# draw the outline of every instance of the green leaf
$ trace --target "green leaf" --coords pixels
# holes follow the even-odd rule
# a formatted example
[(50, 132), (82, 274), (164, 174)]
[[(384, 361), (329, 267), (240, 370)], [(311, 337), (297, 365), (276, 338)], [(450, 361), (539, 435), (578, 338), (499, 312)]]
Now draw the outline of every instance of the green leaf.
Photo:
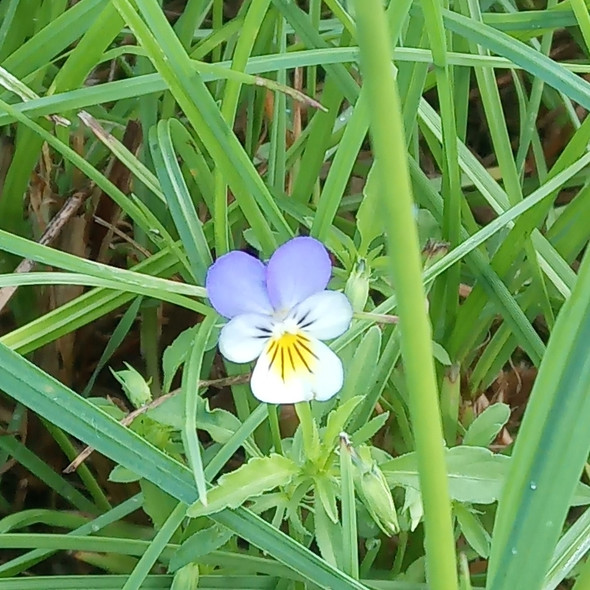
[(485, 529), (477, 515), (467, 507), (457, 503), (454, 506), (454, 513), (457, 519), (460, 528), (467, 541), (480, 557), (485, 558), (489, 556), (491, 542), (491, 538), (489, 534)]
[(153, 522), (157, 530), (163, 525), (174, 510), (178, 506), (178, 501), (170, 495), (146, 479), (141, 479), (140, 484), (143, 495), (143, 509)]
[(487, 447), (496, 437), (510, 418), (511, 409), (508, 405), (501, 403), (495, 403), (485, 409), (480, 415), (476, 417), (467, 430), (463, 439), (463, 445), (478, 447)]
[(283, 456), (277, 454), (273, 454), (267, 457), (256, 457), (233, 472), (223, 475), (219, 480), (217, 485), (208, 492), (206, 507), (199, 500), (189, 508), (187, 514), (193, 518), (218, 512), (227, 508), (236, 508), (240, 506), (250, 498), (258, 496), (279, 486), (287, 485), (299, 471), (299, 466), (293, 461)]
[(188, 563), (176, 572), (170, 590), (198, 590), (200, 577), (200, 569), (198, 564)]
[(560, 311), (531, 394), (515, 446), (507, 485), (498, 508), (490, 558), (490, 582), (495, 589), (502, 590), (519, 586), (532, 588), (539, 587), (554, 550), (576, 488), (580, 489), (579, 478), (588, 457), (589, 448), (588, 425), (590, 421), (590, 358), (588, 354), (588, 343), (590, 339), (590, 255), (586, 252), (579, 269), (578, 278), (570, 297)]
[[(504, 484), (510, 458), (502, 455), (497, 455), (485, 448), (460, 446), (446, 450), (447, 473), (451, 498), (458, 501), (480, 504), (487, 504), (497, 501)], [(399, 486), (420, 489), (418, 477), (416, 453), (409, 453), (380, 465), (390, 487)]]
[(436, 360), (440, 363), (445, 366), (451, 366), (452, 362), (448, 353), (442, 345), (434, 341), (432, 343), (433, 351), (433, 355)]
[[(0, 386), (5, 393), (101, 453), (153, 482), (158, 488), (187, 504), (193, 503), (197, 496), (195, 482), (189, 469), (158, 449), (56, 380), (0, 342)], [(335, 587), (344, 590), (366, 590), (365, 586), (331, 566), (308, 549), (259, 517), (244, 509), (221, 511), (210, 517), (216, 522), (229, 528), (237, 535), (268, 553), (297, 573), (319, 585)]]
[(140, 373), (125, 361), (126, 370), (115, 371), (111, 369), (112, 374), (122, 386), (126, 396), (135, 408), (139, 408), (152, 401), (152, 397), (151, 392), (148, 384)]
[(329, 413), (325, 430), (322, 434), (322, 444), (326, 453), (333, 453), (339, 435), (344, 429), (351, 415), (362, 400), (363, 396), (355, 396), (340, 405)]
[(372, 377), (378, 362), (381, 343), (381, 330), (376, 326), (371, 326), (359, 343), (351, 362), (346, 369), (346, 379), (344, 387), (341, 394), (342, 401), (351, 399), (354, 396), (363, 396), (371, 390), (373, 381)]
[(366, 184), (363, 191), (363, 198), (357, 212), (356, 218), (357, 222), (357, 229), (361, 237), (361, 242), (358, 253), (362, 256), (366, 255), (373, 240), (382, 235), (382, 222), (381, 218), (383, 214), (380, 205), (379, 188), (375, 172), (375, 167), (373, 166), (368, 174)]
[(444, 10), (444, 16), (445, 24), (450, 30), (458, 33), (468, 39), (474, 41), (497, 54), (507, 58), (531, 74), (544, 80), (547, 84), (560, 91), (573, 100), (590, 109), (590, 84), (579, 76), (567, 70), (545, 55), (522, 42), (516, 40), (504, 33), (482, 23), (450, 11)]
[(316, 497), (320, 500), (326, 514), (334, 524), (339, 521), (338, 514), (338, 510), (336, 502), (336, 483), (330, 476), (323, 474), (314, 478), (314, 486)]
[(371, 440), (374, 435), (384, 426), (388, 419), (390, 414), (389, 412), (384, 412), (371, 419), (354, 433), (351, 438), (354, 446), (358, 446), (366, 442)]
[(160, 121), (156, 127), (150, 131), (150, 148), (155, 167), (172, 216), (188, 258), (194, 271), (197, 282), (204, 284), (207, 268), (212, 264), (212, 257), (203, 230), (202, 223), (198, 216), (193, 202), (179, 165), (173, 142), (174, 138), (187, 144), (193, 139), (179, 121), (173, 119), (166, 121)]
[(118, 483), (129, 483), (139, 481), (141, 478), (137, 474), (130, 470), (120, 465), (116, 465), (111, 471), (108, 478), (110, 481)]
[(330, 518), (326, 511), (324, 502), (322, 502), (316, 493), (314, 505), (314, 529), (316, 541), (321, 554), (324, 559), (333, 566), (338, 567), (338, 557), (342, 551), (342, 532), (340, 526)]
[(198, 531), (185, 540), (175, 553), (170, 562), (169, 569), (172, 573), (193, 561), (198, 561), (199, 558), (212, 552), (223, 546), (233, 535), (232, 531), (220, 525), (216, 524), (212, 526)]
[(187, 352), (196, 335), (199, 326), (193, 326), (180, 333), (172, 343), (165, 350), (163, 354), (162, 361), (163, 374), (164, 378), (163, 383), (163, 392), (169, 392), (173, 379), (181, 365), (186, 361)]

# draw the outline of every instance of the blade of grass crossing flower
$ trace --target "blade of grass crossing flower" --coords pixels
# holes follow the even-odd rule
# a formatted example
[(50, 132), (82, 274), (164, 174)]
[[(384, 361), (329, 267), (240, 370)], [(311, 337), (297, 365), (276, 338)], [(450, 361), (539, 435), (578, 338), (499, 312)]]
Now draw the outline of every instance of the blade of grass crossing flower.
[(195, 479), (200, 501), (206, 506), (206, 494), (207, 486), (204, 474), (200, 445), (197, 435), (196, 417), (199, 392), (198, 383), (201, 378), (201, 370), (207, 342), (218, 318), (214, 313), (204, 319), (200, 326), (190, 351), (183, 373), (182, 388), (185, 404), (183, 439), (186, 454)]
[(174, 509), (160, 529), (156, 534), (145, 552), (134, 568), (121, 590), (140, 590), (144, 584), (149, 574), (162, 552), (186, 517), (186, 505), (180, 502)]
[[(425, 518), (426, 558), (429, 583), (433, 589), (453, 590), (457, 588), (456, 562), (447, 477), (442, 443), (443, 437), (432, 353), (431, 333), (424, 303), (425, 295), (422, 283), (420, 257), (417, 232), (412, 211), (413, 204), (399, 100), (395, 81), (392, 76), (390, 60), (390, 41), (382, 5), (379, 0), (356, 1), (358, 34), (364, 83), (367, 90), (373, 147), (377, 164), (383, 207), (387, 215), (386, 231), (391, 270), (396, 286), (401, 332), (401, 345), (408, 388), (411, 393), (410, 408), (413, 424)], [(395, 162), (395, 177), (389, 162)]]
[[(198, 498), (194, 479), (189, 469), (173, 459), (84, 399), (5, 346), (0, 343), (0, 388), (8, 395), (14, 398), (101, 453), (153, 483), (180, 501), (186, 503), (192, 503)], [(346, 590), (366, 590), (365, 586), (334, 568), (303, 546), (257, 516), (242, 508), (211, 515), (212, 520), (230, 528), (236, 534), (264, 551), (319, 586), (330, 587)]]
[(564, 305), (559, 315), (530, 397), (514, 450), (506, 485), (500, 499), (493, 536), (487, 588), (506, 590), (519, 586), (530, 588), (539, 587), (547, 569), (569, 507), (569, 503), (590, 449), (587, 433), (587, 425), (590, 418), (590, 360), (587, 353), (587, 344), (590, 338), (590, 256), (586, 254), (580, 267), (577, 282), (570, 298)]

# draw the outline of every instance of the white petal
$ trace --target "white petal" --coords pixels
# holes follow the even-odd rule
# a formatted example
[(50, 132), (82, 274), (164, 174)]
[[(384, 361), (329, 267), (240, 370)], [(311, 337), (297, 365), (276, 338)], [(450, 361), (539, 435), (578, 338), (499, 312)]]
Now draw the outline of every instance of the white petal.
[(340, 360), (333, 351), (320, 341), (300, 333), (292, 338), (303, 338), (299, 345), (303, 342), (304, 350), (293, 348), (293, 341), (285, 343), (276, 338), (269, 342), (257, 361), (251, 380), (251, 388), (255, 397), (263, 402), (277, 404), (289, 404), (312, 400), (324, 401), (330, 399), (343, 387), (343, 368)]
[(243, 314), (234, 317), (221, 330), (219, 341), (219, 348), (222, 355), (227, 359), (233, 362), (240, 363), (244, 363), (249, 362), (255, 359), (261, 354), (271, 335), (272, 327), (271, 319), (267, 316), (256, 314)]
[(292, 309), (290, 316), (296, 321), (299, 328), (308, 334), (321, 340), (325, 340), (337, 337), (346, 331), (350, 325), (353, 312), (350, 302), (343, 293), (332, 291), (323, 291), (309, 297)]

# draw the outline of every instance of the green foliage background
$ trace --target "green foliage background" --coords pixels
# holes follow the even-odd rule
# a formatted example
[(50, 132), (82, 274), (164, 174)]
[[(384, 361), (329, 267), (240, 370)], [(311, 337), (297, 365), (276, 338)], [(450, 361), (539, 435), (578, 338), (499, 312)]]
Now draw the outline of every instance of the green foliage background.
[[(590, 16), (585, 0), (532, 4), (502, 0), (415, 1), (273, 0), (159, 2), (155, 0), (3, 0), (0, 4), (0, 269), (3, 330), (0, 340), (1, 421), (0, 466), (18, 463), (57, 499), (43, 506), (16, 506), (10, 469), (0, 469), (0, 585), (2, 589), (212, 588), (543, 589), (589, 587), (590, 567), (584, 557), (590, 545), (588, 467), (590, 408), (590, 259), (584, 255), (590, 234), (589, 124)], [(221, 320), (208, 304), (202, 282), (213, 259), (232, 249), (251, 248), (267, 259), (278, 245), (301, 232), (321, 240), (335, 257), (332, 288), (345, 290), (357, 312), (350, 330), (330, 344), (345, 362), (346, 382), (337, 401), (297, 407), (294, 414), (256, 403), (247, 386), (249, 367), (232, 365), (215, 354)], [(82, 329), (104, 330), (110, 328), (82, 382), (46, 358)], [(521, 362), (537, 374), (522, 421), (510, 418), (524, 408), (496, 398), (483, 413), (472, 404)], [(140, 341), (139, 365), (118, 373), (128, 397), (154, 395), (155, 402), (132, 419), (103, 392), (121, 389), (103, 377), (131, 337)], [(113, 463), (81, 465), (73, 476), (62, 474), (43, 450), (21, 437), (33, 412), (66, 464), (87, 444)], [(41, 234), (71, 199), (80, 199), (75, 217), (86, 222), (83, 233), (68, 225), (51, 247)], [(93, 215), (110, 210), (108, 238), (97, 232)], [(180, 308), (190, 315), (190, 326), (162, 323)], [(217, 386), (228, 395), (221, 408), (209, 403)], [(516, 444), (493, 444), (503, 436), (506, 424)], [(542, 120), (553, 116), (554, 136), (548, 137)], [(17, 265), (24, 259), (34, 262), (24, 273)]]

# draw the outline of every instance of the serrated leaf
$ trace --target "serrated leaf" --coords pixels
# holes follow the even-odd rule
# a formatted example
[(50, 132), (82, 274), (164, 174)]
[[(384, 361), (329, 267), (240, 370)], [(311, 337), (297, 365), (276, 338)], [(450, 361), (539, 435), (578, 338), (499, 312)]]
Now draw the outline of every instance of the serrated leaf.
[(281, 455), (273, 454), (267, 457), (256, 457), (233, 472), (223, 475), (219, 480), (217, 485), (207, 493), (207, 507), (199, 501), (195, 502), (187, 511), (188, 516), (195, 517), (216, 513), (226, 508), (237, 508), (250, 498), (258, 496), (279, 486), (287, 485), (299, 471), (299, 466), (291, 460)]
[(332, 522), (337, 523), (339, 519), (336, 501), (336, 487), (334, 481), (326, 475), (315, 477), (314, 482), (316, 498), (319, 498), (321, 502), (325, 512)]
[(363, 398), (362, 396), (355, 396), (340, 405), (329, 413), (327, 420), (326, 427), (323, 433), (323, 439), (322, 444), (327, 452), (332, 452), (336, 444), (339, 435), (344, 429), (351, 415)]
[(371, 440), (374, 435), (384, 426), (389, 416), (389, 412), (384, 412), (371, 419), (354, 433), (351, 438), (354, 446), (358, 446)]
[(503, 403), (496, 403), (487, 407), (471, 424), (468, 428), (463, 439), (463, 445), (486, 447), (493, 441), (509, 419), (511, 411), (509, 406)]

